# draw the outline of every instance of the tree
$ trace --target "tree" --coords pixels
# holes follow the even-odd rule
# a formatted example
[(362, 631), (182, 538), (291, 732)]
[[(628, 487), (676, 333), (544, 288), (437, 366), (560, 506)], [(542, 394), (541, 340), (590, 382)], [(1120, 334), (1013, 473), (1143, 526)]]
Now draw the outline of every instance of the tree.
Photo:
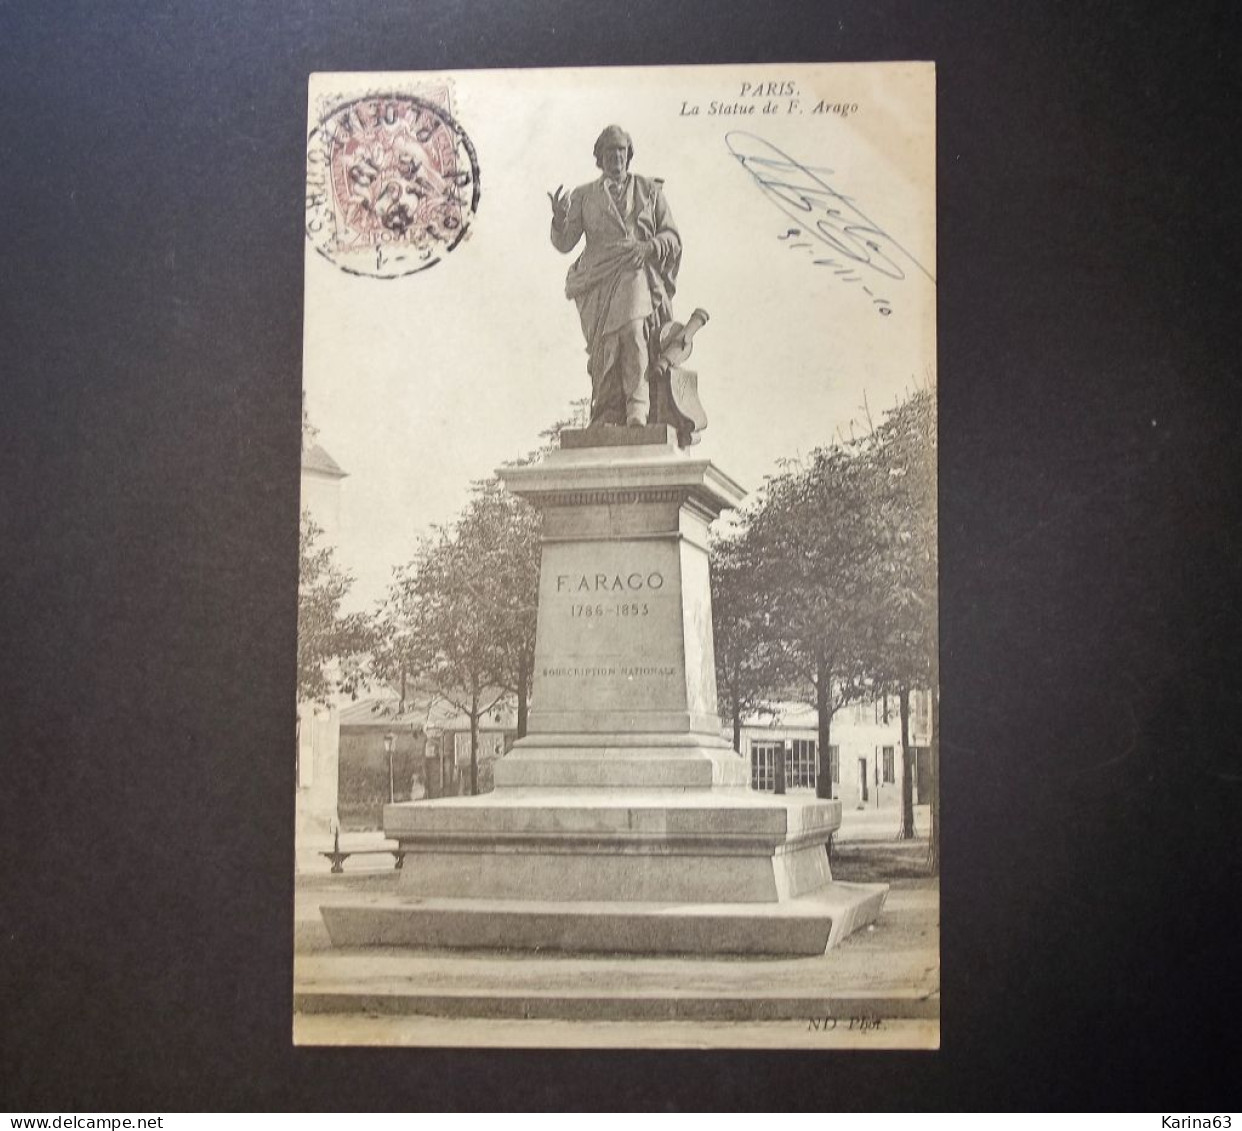
[(335, 564), (331, 548), (317, 546), (323, 531), (313, 521), (308, 510), (301, 514), (298, 603), (297, 667), (299, 701), (318, 701), (326, 704), (335, 689), (353, 694), (363, 673), (362, 659), (374, 643), (369, 620), (363, 613), (341, 614), (340, 607), (353, 579)]
[(741, 753), (741, 724), (744, 716), (765, 711), (783, 683), (780, 662), (783, 655), (779, 641), (773, 638), (771, 616), (765, 608), (760, 589), (754, 540), (745, 529), (737, 533), (713, 538), (711, 545), (712, 610), (719, 706), (731, 721), (734, 750)]
[(541, 516), (530, 504), (508, 492), (497, 479), (478, 482), (457, 532), (482, 553), (491, 554), (494, 583), (478, 593), (479, 614), (489, 622), (501, 654), (500, 685), (515, 695), (517, 704), (517, 738), (526, 736), (530, 692), (534, 668), (541, 545)]
[(875, 516), (871, 513), (866, 488), (866, 472), (855, 443), (816, 449), (806, 467), (790, 469), (768, 480), (750, 525), (760, 592), (780, 639), (780, 665), (813, 692), (818, 721), (818, 755), (817, 796), (831, 797), (830, 757), (831, 719), (842, 706), (861, 697), (867, 688), (863, 636), (871, 630), (874, 608)]
[(937, 784), (934, 780), (938, 742), (935, 725), (938, 672), (938, 564), (936, 514), (936, 417), (934, 392), (922, 389), (892, 411), (869, 439), (866, 451), (880, 539), (876, 575), (878, 598), (875, 630), (868, 638), (873, 650), (868, 665), (875, 684), (897, 695), (900, 713), (903, 771), (899, 840), (914, 837), (913, 806), (914, 755), (910, 742), (909, 723), (911, 692), (925, 688), (932, 699), (933, 827), (935, 823)]
[(374, 660), (378, 671), (391, 678), (402, 668), (419, 676), (470, 720), (470, 793), (478, 793), (478, 739), (480, 719), (499, 704), (508, 691), (514, 658), (521, 650), (514, 642), (513, 564), (506, 554), (504, 516), (510, 504), (498, 485), (478, 490), (455, 525), (437, 528), (422, 540), (413, 561), (396, 570), (388, 597), (378, 617), (381, 645)]

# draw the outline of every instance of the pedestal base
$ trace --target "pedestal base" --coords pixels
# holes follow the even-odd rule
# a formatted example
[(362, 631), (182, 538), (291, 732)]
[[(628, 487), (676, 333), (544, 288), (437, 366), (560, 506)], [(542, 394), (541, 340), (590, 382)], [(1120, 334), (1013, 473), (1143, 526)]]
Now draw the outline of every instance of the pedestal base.
[(698, 791), (505, 789), (486, 796), (398, 804), (385, 808), (385, 829), (407, 852), (398, 898), (322, 909), (332, 941), (337, 946), (495, 947), (603, 952), (817, 954), (877, 916), (888, 887), (833, 883), (825, 845), (840, 822), (840, 802), (775, 797), (740, 789)]

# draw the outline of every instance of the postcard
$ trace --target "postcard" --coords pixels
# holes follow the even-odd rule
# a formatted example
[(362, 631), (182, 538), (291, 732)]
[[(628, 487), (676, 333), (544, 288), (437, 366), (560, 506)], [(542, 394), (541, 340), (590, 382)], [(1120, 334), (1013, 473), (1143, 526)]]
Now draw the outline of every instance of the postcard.
[(304, 202), (289, 201), (306, 233), (296, 826), (294, 1038), (298, 1044), (561, 1047), (938, 1048), (939, 1042), (938, 664), (937, 660), (935, 70), (930, 61), (311, 75)]

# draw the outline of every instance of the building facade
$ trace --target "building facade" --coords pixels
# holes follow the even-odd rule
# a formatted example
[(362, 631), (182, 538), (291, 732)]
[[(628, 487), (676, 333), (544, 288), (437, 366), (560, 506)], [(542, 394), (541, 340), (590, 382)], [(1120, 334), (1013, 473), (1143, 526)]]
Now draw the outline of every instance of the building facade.
[(416, 698), (404, 704), (398, 695), (383, 687), (379, 693), (341, 708), (338, 784), (338, 812), (341, 828), (348, 831), (381, 829), (384, 804), (418, 799), (428, 795), (426, 767), (426, 700)]
[[(852, 808), (878, 808), (899, 806), (903, 773), (900, 725), (897, 700), (891, 697), (848, 705), (838, 711), (831, 722), (829, 755), (832, 796)], [(779, 761), (783, 760), (786, 791), (815, 791), (819, 774), (817, 711), (800, 703), (779, 704), (774, 715), (753, 716), (743, 721), (740, 753), (749, 761), (751, 789), (772, 792), (777, 788)], [(914, 754), (913, 796), (916, 805), (930, 802), (930, 699), (926, 693), (916, 692), (911, 695), (910, 738)]]
[[(381, 685), (370, 689), (368, 696), (340, 709), (338, 813), (343, 830), (381, 829), (383, 806), (388, 803), (470, 794), (470, 718), (441, 695), (421, 687), (411, 688), (404, 699), (395, 688)], [(516, 741), (516, 715), (511, 705), (504, 699), (478, 721), (478, 786), (480, 794), (493, 789), (493, 765)]]

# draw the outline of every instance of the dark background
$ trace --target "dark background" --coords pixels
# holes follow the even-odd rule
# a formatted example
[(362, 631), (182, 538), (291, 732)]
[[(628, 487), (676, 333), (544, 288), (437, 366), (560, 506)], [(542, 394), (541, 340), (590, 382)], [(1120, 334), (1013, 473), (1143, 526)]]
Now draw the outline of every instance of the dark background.
[[(808, 3), (478, 2), (92, 3), (0, 6), (0, 578), (0, 869), (0, 1094), (9, 1110), (544, 1107), (1130, 1107), (1202, 1111), (1237, 1102), (1239, 723), (1237, 372), (1238, 22), (1233, 5)], [(306, 75), (315, 70), (909, 59), (938, 62), (944, 845), (944, 1049), (937, 1054), (316, 1050), (291, 1048), (292, 758)]]

